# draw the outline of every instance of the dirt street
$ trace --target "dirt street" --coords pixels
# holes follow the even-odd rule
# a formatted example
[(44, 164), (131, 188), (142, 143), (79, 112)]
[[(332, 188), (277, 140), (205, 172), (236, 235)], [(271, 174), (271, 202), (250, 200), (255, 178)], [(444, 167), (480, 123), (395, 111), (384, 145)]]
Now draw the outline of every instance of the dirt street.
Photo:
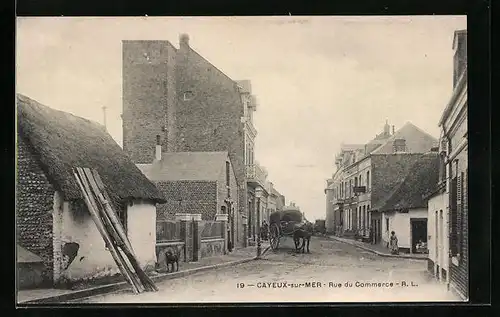
[(426, 273), (426, 261), (380, 257), (345, 243), (313, 237), (310, 254), (295, 254), (292, 250), (293, 242), (288, 239), (282, 240), (279, 251), (266, 253), (263, 259), (225, 268), (204, 272), (181, 278), (158, 283), (159, 292), (136, 295), (129, 291), (124, 291), (80, 300), (79, 303), (174, 303), (227, 302), (363, 302), (400, 301), (409, 302), (432, 301), (455, 301), (460, 300), (447, 290), (445, 286), (429, 278)]

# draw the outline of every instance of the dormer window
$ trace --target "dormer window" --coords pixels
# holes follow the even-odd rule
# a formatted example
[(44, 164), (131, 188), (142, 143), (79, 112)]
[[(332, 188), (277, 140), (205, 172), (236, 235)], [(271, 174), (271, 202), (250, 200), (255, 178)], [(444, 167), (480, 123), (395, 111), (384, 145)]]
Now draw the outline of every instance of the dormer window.
[(393, 150), (395, 153), (400, 152), (405, 152), (407, 151), (406, 144), (406, 140), (404, 139), (395, 139), (393, 143)]
[(186, 101), (192, 100), (194, 97), (194, 93), (191, 91), (185, 91), (183, 94), (183, 100)]

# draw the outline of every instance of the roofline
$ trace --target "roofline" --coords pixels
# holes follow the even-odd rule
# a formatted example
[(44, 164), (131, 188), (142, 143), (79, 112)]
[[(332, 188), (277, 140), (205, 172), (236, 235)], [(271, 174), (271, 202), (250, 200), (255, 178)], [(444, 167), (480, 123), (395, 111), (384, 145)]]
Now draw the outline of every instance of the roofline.
[(423, 199), (428, 200), (434, 197), (438, 196), (438, 194), (442, 194), (445, 193), (446, 185), (446, 183), (442, 182), (440, 182), (435, 190), (428, 194), (423, 197), (425, 198)]
[(233, 79), (217, 67), (211, 62), (195, 50), (190, 46), (188, 46), (189, 50), (195, 53), (196, 54), (205, 61), (211, 66), (213, 67), (219, 72), (223, 75), (229, 80), (237, 87), (238, 87), (237, 81)]
[(467, 34), (467, 29), (463, 29), (461, 30), (456, 30), (454, 33), (454, 35), (452, 43), (452, 49), (454, 50), (456, 48), (457, 44), (457, 35), (462, 34)]
[(464, 70), (461, 75), (459, 79), (458, 83), (453, 91), (452, 95), (442, 114), (437, 126), (441, 127), (446, 119), (447, 119), (451, 111), (464, 87), (464, 86), (467, 82), (466, 77), (467, 79), (467, 65), (466, 63)]
[(439, 139), (433, 136), (424, 130), (423, 130), (414, 124), (410, 121), (407, 121), (401, 128), (392, 135), (383, 143), (378, 147), (373, 150), (370, 154), (375, 155), (380, 154), (375, 152), (379, 151), (383, 146), (384, 146), (388, 144), (396, 138), (396, 134), (401, 131), (404, 127), (410, 125), (414, 127), (420, 132), (430, 137), (436, 141), (440, 140)]

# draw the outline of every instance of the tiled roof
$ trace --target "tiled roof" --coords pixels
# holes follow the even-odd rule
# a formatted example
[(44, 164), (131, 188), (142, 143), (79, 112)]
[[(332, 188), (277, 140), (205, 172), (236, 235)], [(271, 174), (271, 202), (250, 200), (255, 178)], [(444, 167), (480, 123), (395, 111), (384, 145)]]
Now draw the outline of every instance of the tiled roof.
[(214, 181), (218, 180), (225, 171), (225, 162), (229, 160), (228, 152), (175, 152), (173, 153), (162, 153), (162, 159), (151, 164), (138, 164), (137, 167), (152, 181), (178, 181), (183, 180)]
[(438, 140), (426, 132), (422, 130), (410, 122), (408, 122), (397, 131), (381, 145), (370, 153), (373, 154), (388, 154), (393, 152), (393, 141), (396, 139), (405, 139), (407, 148), (409, 153), (425, 153), (429, 151), (432, 147), (437, 145)]
[(392, 193), (385, 201), (384, 205), (378, 210), (383, 211), (391, 211), (405, 209), (424, 208), (428, 205), (425, 197), (436, 189), (438, 183), (439, 171), (439, 157), (437, 153), (428, 153), (423, 155), (417, 162), (413, 164), (403, 181)]
[(351, 151), (360, 150), (364, 150), (365, 145), (363, 144), (341, 144), (341, 151)]

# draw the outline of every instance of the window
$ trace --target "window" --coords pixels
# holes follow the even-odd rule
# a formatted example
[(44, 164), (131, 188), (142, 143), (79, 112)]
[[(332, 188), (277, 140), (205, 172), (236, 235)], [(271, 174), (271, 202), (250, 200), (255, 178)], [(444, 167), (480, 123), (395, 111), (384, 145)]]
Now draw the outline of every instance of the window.
[(370, 171), (367, 171), (366, 182), (366, 184), (367, 192), (370, 188)]
[(359, 186), (363, 186), (362, 181), (362, 174), (360, 174), (359, 177)]
[(226, 186), (230, 187), (230, 162), (228, 161), (226, 161)]
[(364, 225), (363, 223), (364, 228), (367, 228), (368, 226), (367, 219), (368, 221), (367, 217), (367, 213), (366, 206), (367, 205), (363, 206), (363, 211)]
[(460, 254), (462, 253), (463, 244), (463, 232), (464, 220), (463, 197), (463, 184), (464, 174), (462, 171), (457, 177), (457, 241), (457, 253)]
[(404, 139), (395, 139), (393, 142), (393, 151), (396, 152), (406, 152), (406, 140)]
[(353, 186), (357, 187), (358, 185), (358, 179), (359, 178), (355, 177), (355, 185)]
[(440, 161), (439, 170), (440, 180), (441, 182), (445, 182), (446, 180), (446, 167), (445, 158), (445, 154), (443, 151), (440, 155), (439, 159)]
[(191, 91), (185, 91), (183, 94), (183, 100), (186, 101), (192, 100), (194, 97), (194, 93)]
[(391, 219), (387, 218), (386, 219), (386, 231), (389, 231), (390, 230), (389, 225), (389, 220)]
[(362, 221), (360, 220), (362, 220), (361, 217), (362, 216), (361, 213), (362, 210), (360, 205), (358, 208), (358, 229), (361, 228)]

